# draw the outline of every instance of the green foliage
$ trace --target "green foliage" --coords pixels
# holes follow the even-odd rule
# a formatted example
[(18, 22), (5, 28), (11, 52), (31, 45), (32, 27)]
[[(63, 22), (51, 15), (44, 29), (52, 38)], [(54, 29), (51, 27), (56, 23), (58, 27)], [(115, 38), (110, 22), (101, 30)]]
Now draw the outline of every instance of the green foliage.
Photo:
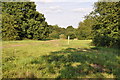
[(65, 29), (68, 31), (73, 31), (74, 30), (73, 26), (69, 26)]
[(68, 26), (66, 29), (66, 34), (65, 32), (66, 37), (66, 39), (69, 35), (71, 40), (72, 39), (76, 38), (76, 32), (74, 31), (76, 31), (72, 26)]
[(17, 34), (19, 34), (19, 30), (16, 30), (17, 27), (18, 29), (18, 25), (16, 25), (16, 23), (15, 19), (13, 15), (10, 15), (5, 13), (1, 16), (3, 17), (2, 24), (2, 34), (3, 40), (15, 40), (20, 39), (19, 35)]
[(73, 32), (67, 32), (66, 35), (66, 39), (69, 35), (70, 37), (70, 39), (72, 39), (76, 38), (76, 34)]
[(50, 35), (49, 33), (49, 38), (55, 39), (59, 39), (59, 33), (57, 31), (53, 31)]
[(49, 38), (54, 39), (59, 39), (61, 34), (65, 34), (65, 28), (62, 28), (57, 25), (50, 25), (50, 29), (51, 33), (49, 34)]
[(94, 14), (96, 22), (97, 23), (93, 25), (93, 30), (94, 34), (93, 43), (98, 46), (114, 47), (116, 47), (120, 48), (119, 44), (120, 46), (120, 22), (119, 24), (120, 20), (119, 16), (120, 10), (119, 11), (120, 7), (120, 2), (98, 2), (96, 3), (95, 4), (95, 9)]
[(63, 34), (62, 34), (58, 36), (60, 37), (58, 38), (62, 39), (66, 39), (66, 36)]
[[(49, 38), (56, 39), (62, 38), (60, 36), (62, 35), (65, 40), (66, 39), (68, 38), (66, 37), (70, 36), (70, 39), (72, 39), (76, 38), (76, 29), (71, 26), (69, 26), (65, 29), (66, 28), (62, 28), (57, 25), (53, 25), (52, 27), (51, 25), (51, 35), (50, 33)], [(63, 36), (63, 35), (64, 35), (65, 36)]]
[(92, 26), (95, 22), (95, 20), (89, 15), (87, 16), (86, 16), (85, 20), (82, 22), (80, 22), (76, 32), (77, 36), (78, 39), (83, 40), (92, 39), (93, 37), (92, 30)]
[[(7, 31), (6, 32), (5, 34), (4, 31), (1, 33), (4, 35), (3, 38), (5, 40), (11, 40), (11, 38), (6, 39), (8, 36), (8, 35), (13, 36), (10, 34), (14, 34), (11, 32), (12, 27), (16, 26), (17, 27), (13, 30), (18, 34), (15, 35), (19, 35), (17, 37), (20, 37), (16, 39), (16, 37), (14, 38), (12, 38), (14, 40), (27, 38), (30, 39), (38, 39), (36, 40), (42, 39), (47, 37), (49, 33), (49, 27), (47, 23), (46, 21), (45, 23), (45, 20), (44, 15), (36, 11), (36, 6), (34, 2), (3, 2), (2, 12), (4, 16), (3, 17), (4, 20), (3, 20), (2, 24), (3, 22), (3, 30), (5, 30)], [(11, 20), (11, 17), (7, 16), (9, 15), (13, 17), (14, 17), (12, 21), (12, 26), (11, 24), (9, 21)], [(8, 27), (10, 27), (9, 29), (11, 30), (6, 30)], [(4, 19), (5, 17), (7, 19)], [(9, 26), (10, 24), (11, 26)]]

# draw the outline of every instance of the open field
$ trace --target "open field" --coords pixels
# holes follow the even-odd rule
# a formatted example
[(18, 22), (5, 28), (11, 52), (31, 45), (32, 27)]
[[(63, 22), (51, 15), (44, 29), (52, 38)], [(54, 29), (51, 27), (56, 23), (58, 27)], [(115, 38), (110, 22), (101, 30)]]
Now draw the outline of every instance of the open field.
[(25, 40), (21, 41), (3, 41), (2, 56), (2, 64), (3, 78), (118, 78), (120, 74), (120, 50), (116, 49), (91, 46), (91, 40), (71, 40), (69, 45), (68, 46), (67, 40), (54, 40), (42, 41), (28, 40)]

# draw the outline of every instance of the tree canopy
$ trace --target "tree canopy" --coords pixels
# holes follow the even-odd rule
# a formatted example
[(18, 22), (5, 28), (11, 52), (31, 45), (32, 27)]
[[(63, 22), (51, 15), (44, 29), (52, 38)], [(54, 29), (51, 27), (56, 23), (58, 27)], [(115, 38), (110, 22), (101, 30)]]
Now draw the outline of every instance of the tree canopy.
[(93, 42), (96, 46), (100, 46), (113, 47), (113, 46), (115, 47), (119, 47), (120, 43), (120, 17), (119, 19), (120, 15), (120, 2), (98, 2), (96, 3), (95, 4), (95, 8), (94, 13), (96, 22), (97, 23), (93, 25), (93, 29), (94, 35)]
[[(3, 40), (15, 40), (27, 38), (28, 39), (38, 39), (36, 40), (42, 39), (47, 37), (49, 33), (49, 26), (46, 21), (45, 23), (45, 18), (43, 14), (36, 11), (36, 6), (34, 2), (3, 2), (2, 12), (3, 16), (1, 17), (3, 17), (2, 24), (3, 22), (2, 26), (2, 30)], [(9, 38), (8, 36), (9, 34)]]

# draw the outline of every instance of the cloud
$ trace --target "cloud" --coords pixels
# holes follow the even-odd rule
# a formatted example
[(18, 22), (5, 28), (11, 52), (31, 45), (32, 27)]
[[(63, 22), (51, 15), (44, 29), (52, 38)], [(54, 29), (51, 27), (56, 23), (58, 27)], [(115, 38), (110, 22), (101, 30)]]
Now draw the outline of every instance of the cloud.
[(58, 13), (62, 12), (62, 10), (58, 9), (60, 10), (56, 10), (55, 12)]
[(46, 9), (50, 12), (56, 12), (57, 13), (62, 12), (62, 8), (59, 6), (51, 6)]
[(55, 11), (51, 10), (46, 10), (43, 12), (50, 13), (61, 13), (63, 11), (61, 10), (53, 10)]
[(57, 10), (62, 8), (59, 6), (50, 6), (49, 9), (53, 10)]
[(92, 8), (77, 8), (72, 10), (73, 12), (77, 12), (84, 13), (89, 12), (93, 10)]
[(58, 6), (48, 6), (50, 7), (46, 7), (42, 9), (47, 13), (59, 13), (63, 11), (62, 7)]

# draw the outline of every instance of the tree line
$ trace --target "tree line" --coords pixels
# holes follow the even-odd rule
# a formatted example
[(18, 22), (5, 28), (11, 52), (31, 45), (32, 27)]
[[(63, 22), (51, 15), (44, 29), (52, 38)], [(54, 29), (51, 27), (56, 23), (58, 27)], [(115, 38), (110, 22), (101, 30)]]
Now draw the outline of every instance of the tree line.
[(57, 39), (61, 38), (66, 39), (69, 35), (71, 39), (75, 39), (76, 38), (81, 40), (92, 39), (95, 46), (96, 46), (115, 47), (120, 48), (120, 17), (120, 2), (96, 2), (94, 5), (94, 11), (93, 11), (88, 15), (83, 18), (85, 18), (84, 21), (80, 22), (78, 26), (78, 28), (74, 28), (71, 26), (66, 27), (68, 28), (61, 28), (60, 26), (56, 25), (48, 25), (48, 24), (45, 20), (44, 14), (40, 13), (37, 11), (36, 10), (36, 6), (34, 2), (3, 2), (2, 5), (2, 39), (5, 40), (14, 40), (31, 39), (35, 39), (39, 40), (47, 38), (53, 39)]

